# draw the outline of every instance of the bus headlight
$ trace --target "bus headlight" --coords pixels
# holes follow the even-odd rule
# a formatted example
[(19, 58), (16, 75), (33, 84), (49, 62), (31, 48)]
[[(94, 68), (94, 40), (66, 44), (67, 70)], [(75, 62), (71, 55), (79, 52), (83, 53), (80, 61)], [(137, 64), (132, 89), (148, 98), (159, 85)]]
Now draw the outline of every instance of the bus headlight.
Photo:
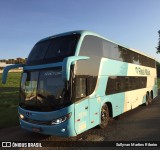
[(24, 115), (23, 114), (19, 114), (19, 117), (22, 119), (24, 119)]
[(66, 121), (67, 120), (71, 117), (71, 113), (68, 114), (60, 118), (56, 119), (51, 122), (51, 125), (56, 125)]

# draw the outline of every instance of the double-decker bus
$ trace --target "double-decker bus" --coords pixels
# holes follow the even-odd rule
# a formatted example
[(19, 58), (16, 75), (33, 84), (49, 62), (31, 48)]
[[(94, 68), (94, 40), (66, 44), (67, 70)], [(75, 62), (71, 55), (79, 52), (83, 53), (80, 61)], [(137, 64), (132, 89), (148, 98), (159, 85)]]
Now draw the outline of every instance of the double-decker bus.
[(37, 42), (31, 51), (25, 65), (19, 64), (8, 66), (3, 70), (2, 82), (5, 83), (7, 78), (8, 70), (19, 67), (23, 67), (23, 70), (20, 87), (20, 98), (18, 111), (19, 113), (20, 126), (25, 129), (31, 131), (49, 135), (64, 136), (75, 136), (98, 125), (102, 128), (106, 128), (110, 117), (115, 117), (125, 112), (135, 108), (142, 104), (149, 105), (157, 95), (156, 63), (154, 59), (133, 49), (131, 49), (111, 41), (95, 33), (88, 31), (74, 31), (48, 37)]

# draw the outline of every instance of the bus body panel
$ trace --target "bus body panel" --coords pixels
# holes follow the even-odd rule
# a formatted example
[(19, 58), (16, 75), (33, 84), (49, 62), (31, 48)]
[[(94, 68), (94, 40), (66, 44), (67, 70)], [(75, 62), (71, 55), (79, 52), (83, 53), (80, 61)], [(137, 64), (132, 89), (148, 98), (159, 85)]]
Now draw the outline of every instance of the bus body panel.
[(158, 86), (156, 84), (153, 88), (153, 98), (155, 98), (158, 94)]
[(86, 99), (80, 102), (76, 103), (75, 104), (75, 129), (77, 134), (79, 134), (89, 129), (90, 128), (89, 123), (89, 108), (88, 99)]
[(100, 115), (101, 117), (100, 113), (101, 115), (101, 104), (100, 106), (101, 102), (101, 97), (97, 97), (95, 98), (90, 98), (89, 101), (89, 119), (90, 123), (89, 121), (90, 127), (90, 128), (94, 127), (99, 124), (100, 124), (100, 119), (101, 121)]
[(125, 93), (117, 93), (119, 94), (115, 94), (109, 95), (104, 97), (101, 103), (101, 108), (103, 105), (103, 104), (108, 102), (111, 103), (112, 109), (112, 117), (115, 117), (119, 115), (123, 112), (124, 103)]
[(126, 76), (127, 74), (128, 67), (128, 63), (124, 62), (116, 61), (118, 60), (113, 60), (106, 58), (102, 58), (101, 61), (99, 73), (99, 76), (115, 76), (117, 75), (122, 76)]
[[(112, 105), (112, 111), (113, 116), (111, 117), (115, 117), (129, 110), (133, 109), (146, 102), (146, 95), (148, 90), (149, 92), (153, 91), (153, 97), (154, 99), (157, 95), (156, 75), (156, 71), (155, 68), (145, 67), (147, 66), (141, 66), (133, 64), (122, 62), (116, 60), (112, 60), (107, 58), (102, 58), (101, 60), (98, 78), (97, 88), (95, 91), (95, 95), (103, 97), (101, 103), (101, 107), (102, 107), (104, 103), (110, 102)], [(147, 77), (147, 83), (146, 87), (142, 89), (138, 89), (124, 92), (108, 95), (106, 97), (105, 91), (107, 84), (109, 75), (110, 76), (118, 76), (136, 76), (138, 77), (143, 76)]]
[[(74, 128), (74, 104), (73, 104), (69, 106), (59, 110), (57, 110), (50, 112), (43, 112), (31, 111), (23, 109), (20, 106), (19, 109), (19, 114), (23, 114), (26, 119), (31, 120), (30, 122), (25, 119), (20, 119), (20, 123), (21, 127), (30, 131), (34, 132), (33, 128), (34, 129), (38, 129), (40, 130), (39, 133), (50, 135), (65, 136), (75, 136), (77, 135)], [(56, 119), (60, 118), (70, 113), (71, 113), (71, 117), (67, 120), (66, 121), (59, 124), (53, 125), (45, 125), (41, 124), (41, 120), (43, 122), (51, 122)], [(33, 124), (32, 122), (33, 119)]]

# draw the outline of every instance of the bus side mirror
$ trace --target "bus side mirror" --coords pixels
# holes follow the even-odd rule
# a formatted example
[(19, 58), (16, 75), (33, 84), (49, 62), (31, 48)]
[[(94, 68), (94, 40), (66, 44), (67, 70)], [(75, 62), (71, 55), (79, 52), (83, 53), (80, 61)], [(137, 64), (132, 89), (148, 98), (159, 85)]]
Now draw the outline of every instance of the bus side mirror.
[(6, 66), (3, 70), (2, 79), (2, 83), (5, 84), (6, 84), (8, 74), (9, 70), (17, 68), (22, 67), (25, 65), (23, 64), (14, 64), (16, 65), (12, 65)]
[(71, 64), (75, 63), (75, 61), (80, 60), (85, 60), (90, 58), (91, 57), (83, 56), (70, 56), (68, 57), (63, 60), (62, 67), (62, 77), (65, 82), (66, 80), (69, 81), (70, 75), (70, 68)]

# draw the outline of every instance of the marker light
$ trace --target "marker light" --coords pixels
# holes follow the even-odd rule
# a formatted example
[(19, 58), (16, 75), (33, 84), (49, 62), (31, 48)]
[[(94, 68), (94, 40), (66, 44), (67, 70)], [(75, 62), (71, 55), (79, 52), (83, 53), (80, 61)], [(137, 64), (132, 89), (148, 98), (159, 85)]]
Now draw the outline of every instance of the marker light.
[(66, 121), (67, 120), (71, 117), (71, 113), (68, 114), (60, 118), (56, 119), (51, 122), (52, 125), (56, 125)]
[(65, 132), (67, 130), (64, 128), (60, 130), (62, 131), (60, 132)]

